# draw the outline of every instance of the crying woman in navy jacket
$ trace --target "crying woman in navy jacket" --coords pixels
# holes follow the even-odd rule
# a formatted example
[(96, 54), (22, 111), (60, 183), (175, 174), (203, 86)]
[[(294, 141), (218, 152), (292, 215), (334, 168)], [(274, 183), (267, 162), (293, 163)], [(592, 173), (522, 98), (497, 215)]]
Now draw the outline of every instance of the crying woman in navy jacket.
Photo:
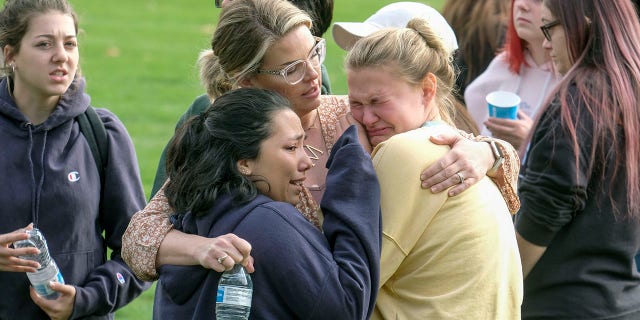
[[(233, 233), (251, 243), (255, 269), (252, 277), (254, 290), (250, 318), (255, 319), (368, 319), (374, 306), (379, 276), (380, 230), (379, 186), (369, 155), (358, 141), (355, 127), (349, 128), (335, 144), (328, 162), (327, 187), (321, 205), (324, 219), (322, 232), (294, 207), (299, 202), (306, 171), (313, 166), (303, 147), (305, 136), (299, 117), (291, 110), (288, 100), (273, 91), (246, 88), (234, 90), (216, 99), (207, 111), (187, 121), (178, 131), (170, 143), (167, 160), (168, 181), (164, 192), (176, 213), (172, 218), (174, 227), (184, 232), (209, 237)], [(199, 266), (165, 265), (160, 266), (154, 305), (154, 319), (211, 319), (215, 314), (215, 300), (220, 272)]]

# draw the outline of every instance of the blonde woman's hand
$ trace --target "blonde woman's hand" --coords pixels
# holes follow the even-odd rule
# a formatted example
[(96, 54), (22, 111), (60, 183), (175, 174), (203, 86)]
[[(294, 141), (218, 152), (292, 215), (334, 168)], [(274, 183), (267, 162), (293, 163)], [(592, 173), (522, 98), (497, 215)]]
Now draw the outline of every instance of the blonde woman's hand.
[(466, 138), (454, 131), (447, 131), (431, 137), (430, 141), (439, 145), (448, 145), (452, 148), (447, 154), (423, 171), (420, 177), (422, 181), (422, 188), (426, 189), (430, 189), (432, 193), (437, 193), (452, 187), (448, 192), (449, 196), (454, 196), (461, 193), (482, 179), (495, 160), (492, 152), (488, 143), (479, 141), (473, 141)]
[(242, 264), (250, 273), (254, 272), (253, 259), (250, 255), (252, 247), (248, 242), (232, 233), (230, 233), (214, 238), (203, 238), (203, 241), (200, 241), (196, 249), (196, 259), (203, 267), (215, 270), (219, 272), (232, 269), (235, 264)]
[(234, 264), (239, 263), (246, 267), (249, 272), (254, 272), (253, 259), (250, 255), (251, 249), (251, 245), (243, 239), (231, 233), (213, 238), (205, 237), (193, 234), (187, 234), (172, 228), (165, 236), (160, 245), (156, 258), (156, 267), (169, 264), (176, 265), (200, 265), (206, 268), (215, 270), (219, 272), (232, 268)]

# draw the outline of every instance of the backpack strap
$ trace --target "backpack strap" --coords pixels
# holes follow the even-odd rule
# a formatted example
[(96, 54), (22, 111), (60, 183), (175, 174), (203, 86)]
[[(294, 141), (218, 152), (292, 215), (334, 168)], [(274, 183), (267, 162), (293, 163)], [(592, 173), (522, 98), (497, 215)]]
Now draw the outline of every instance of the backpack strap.
[(78, 122), (81, 132), (85, 137), (88, 143), (99, 173), (102, 186), (104, 183), (105, 167), (108, 157), (108, 139), (106, 130), (104, 124), (97, 114), (93, 107), (89, 106), (85, 112), (77, 116), (76, 119)]

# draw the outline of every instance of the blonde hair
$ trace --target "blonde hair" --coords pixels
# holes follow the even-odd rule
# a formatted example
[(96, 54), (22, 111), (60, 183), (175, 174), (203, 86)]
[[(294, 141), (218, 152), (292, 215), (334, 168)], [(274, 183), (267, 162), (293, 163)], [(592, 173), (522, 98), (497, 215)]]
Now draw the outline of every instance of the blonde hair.
[(346, 69), (358, 69), (368, 67), (389, 67), (402, 78), (412, 85), (421, 85), (424, 78), (431, 72), (437, 79), (436, 100), (442, 119), (450, 123), (455, 118), (453, 97), (452, 92), (455, 79), (455, 72), (449, 53), (441, 39), (429, 26), (426, 20), (419, 18), (414, 18), (408, 22), (407, 28), (391, 28), (383, 29), (356, 42), (354, 46), (349, 52), (346, 59)]
[(312, 27), (312, 20), (307, 14), (286, 0), (234, 0), (233, 5), (228, 6), (223, 9), (211, 42), (211, 49), (201, 52), (197, 63), (200, 69), (200, 80), (210, 97), (214, 98), (236, 87), (240, 80), (255, 73), (269, 48), (288, 33), (299, 26)]

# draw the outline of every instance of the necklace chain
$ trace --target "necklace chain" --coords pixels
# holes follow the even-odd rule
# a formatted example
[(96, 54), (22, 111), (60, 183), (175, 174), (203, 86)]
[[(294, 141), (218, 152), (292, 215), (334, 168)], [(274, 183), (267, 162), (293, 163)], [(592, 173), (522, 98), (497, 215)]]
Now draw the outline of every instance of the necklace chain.
[[(320, 156), (321, 156), (325, 153), (319, 148), (317, 148), (309, 144), (305, 143), (303, 146), (308, 157), (313, 160), (313, 166), (315, 166), (315, 162), (316, 160), (320, 160)], [(316, 119), (318, 120), (314, 120), (312, 124), (309, 128), (305, 129), (305, 131), (309, 131), (309, 130), (318, 128), (318, 126), (316, 126), (316, 121), (321, 122), (320, 121), (320, 116), (318, 111), (316, 108)], [(320, 132), (321, 138), (322, 136), (322, 132)]]
[(321, 150), (315, 147), (308, 144), (304, 144), (304, 148), (305, 148), (307, 152), (306, 152), (310, 159), (314, 160), (318, 160), (320, 159), (319, 157), (325, 153)]

